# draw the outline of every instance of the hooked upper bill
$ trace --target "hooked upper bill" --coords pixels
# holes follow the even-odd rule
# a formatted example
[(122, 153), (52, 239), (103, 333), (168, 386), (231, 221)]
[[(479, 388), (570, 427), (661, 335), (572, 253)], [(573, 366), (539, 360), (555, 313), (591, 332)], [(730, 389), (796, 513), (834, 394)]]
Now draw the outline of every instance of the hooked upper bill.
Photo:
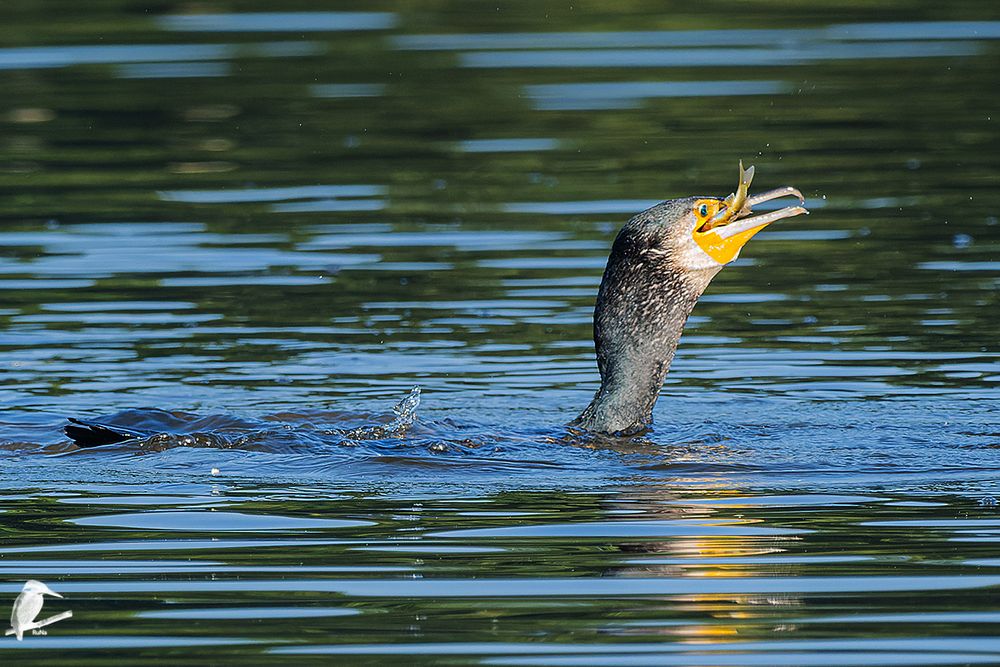
[[(771, 223), (781, 219), (809, 213), (804, 206), (804, 198), (800, 191), (790, 186), (785, 186), (752, 196), (748, 195), (754, 172), (754, 166), (745, 169), (740, 161), (740, 179), (737, 190), (724, 199), (700, 200), (696, 203), (694, 211), (698, 222), (693, 232), (694, 239), (707, 254), (721, 264), (729, 263), (737, 257), (740, 250), (752, 236)], [(769, 201), (789, 196), (798, 198), (799, 204), (752, 216), (753, 207)]]

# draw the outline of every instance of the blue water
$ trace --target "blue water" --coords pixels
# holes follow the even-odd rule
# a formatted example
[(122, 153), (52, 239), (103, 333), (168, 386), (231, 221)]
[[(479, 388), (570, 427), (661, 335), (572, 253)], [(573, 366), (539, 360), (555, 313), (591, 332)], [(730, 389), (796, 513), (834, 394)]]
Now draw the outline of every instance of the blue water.
[[(418, 6), (301, 4), (284, 8), (249, 0), (236, 5), (13, 3), (0, 13), (0, 365), (0, 608), (32, 577), (66, 596), (47, 600), (41, 616), (73, 611), (44, 635), (0, 639), (0, 660), (25, 664), (255, 664), (718, 665), (947, 665), (1000, 663), (1000, 519), (992, 496), (1000, 496), (1000, 350), (996, 342), (1000, 264), (996, 74), (1000, 18), (982, 3), (836, 8), (815, 5), (670, 7), (644, 1), (618, 8), (450, 3)], [(566, 428), (598, 387), (590, 321), (611, 239), (627, 217), (667, 197), (729, 194), (739, 159), (756, 166), (755, 190), (790, 184), (802, 190), (812, 215), (781, 221), (760, 235), (717, 277), (691, 316), (648, 434), (629, 439), (598, 438)], [(77, 450), (61, 432), (68, 416), (105, 420), (155, 435), (91, 450)]]

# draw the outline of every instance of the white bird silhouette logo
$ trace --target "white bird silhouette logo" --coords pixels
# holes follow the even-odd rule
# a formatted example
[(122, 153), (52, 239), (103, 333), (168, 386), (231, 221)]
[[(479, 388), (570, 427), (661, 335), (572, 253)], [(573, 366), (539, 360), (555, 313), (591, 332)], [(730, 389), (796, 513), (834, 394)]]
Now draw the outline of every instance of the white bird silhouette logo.
[[(36, 580), (28, 580), (24, 585), (21, 592), (15, 600), (11, 615), (11, 628), (6, 634), (15, 634), (18, 641), (22, 641), (23, 633), (29, 630), (33, 631), (42, 626), (54, 621), (50, 619), (41, 623), (35, 623), (35, 619), (42, 609), (44, 602), (44, 594), (62, 598), (63, 596), (50, 589), (46, 584)], [(60, 618), (53, 617), (56, 621), (67, 616), (60, 614)]]

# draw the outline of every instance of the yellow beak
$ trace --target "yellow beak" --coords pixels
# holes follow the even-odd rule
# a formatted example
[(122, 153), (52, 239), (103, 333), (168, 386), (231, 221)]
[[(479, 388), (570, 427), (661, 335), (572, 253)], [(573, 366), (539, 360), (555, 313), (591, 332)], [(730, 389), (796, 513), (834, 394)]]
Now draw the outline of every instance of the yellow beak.
[[(709, 222), (701, 227), (704, 231), (696, 230), (693, 235), (696, 242), (708, 255), (721, 264), (727, 264), (735, 259), (744, 245), (757, 233), (773, 222), (782, 219), (808, 213), (804, 205), (804, 198), (800, 191), (788, 185), (752, 197), (748, 196), (749, 185), (754, 173), (753, 165), (745, 170), (740, 163), (740, 182), (737, 191), (724, 200), (724, 205)], [(787, 207), (755, 216), (751, 215), (753, 206), (787, 196), (794, 196), (799, 199), (800, 205)]]

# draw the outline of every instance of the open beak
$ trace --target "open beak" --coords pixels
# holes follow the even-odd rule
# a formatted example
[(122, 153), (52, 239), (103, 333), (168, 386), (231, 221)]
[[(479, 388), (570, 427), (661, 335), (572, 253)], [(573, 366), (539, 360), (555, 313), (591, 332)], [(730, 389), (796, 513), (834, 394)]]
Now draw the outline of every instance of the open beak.
[[(721, 264), (725, 264), (735, 259), (741, 249), (751, 237), (768, 225), (778, 220), (803, 214), (808, 214), (808, 210), (803, 206), (804, 198), (800, 191), (790, 186), (785, 186), (752, 196), (749, 195), (749, 189), (754, 173), (754, 166), (744, 169), (740, 161), (740, 182), (736, 192), (723, 199), (723, 205), (717, 213), (695, 233), (695, 239), (704, 250)], [(799, 204), (782, 208), (753, 216), (753, 207), (770, 201), (793, 195), (799, 200)]]
[[(749, 231), (758, 231), (765, 226), (778, 220), (803, 214), (808, 214), (808, 210), (803, 206), (805, 199), (799, 190), (790, 186), (784, 186), (748, 198), (741, 210), (731, 217), (729, 222), (714, 228), (715, 233), (725, 239)], [(799, 199), (799, 205), (789, 206), (758, 215), (751, 215), (752, 208), (763, 203), (788, 196), (793, 196)]]

